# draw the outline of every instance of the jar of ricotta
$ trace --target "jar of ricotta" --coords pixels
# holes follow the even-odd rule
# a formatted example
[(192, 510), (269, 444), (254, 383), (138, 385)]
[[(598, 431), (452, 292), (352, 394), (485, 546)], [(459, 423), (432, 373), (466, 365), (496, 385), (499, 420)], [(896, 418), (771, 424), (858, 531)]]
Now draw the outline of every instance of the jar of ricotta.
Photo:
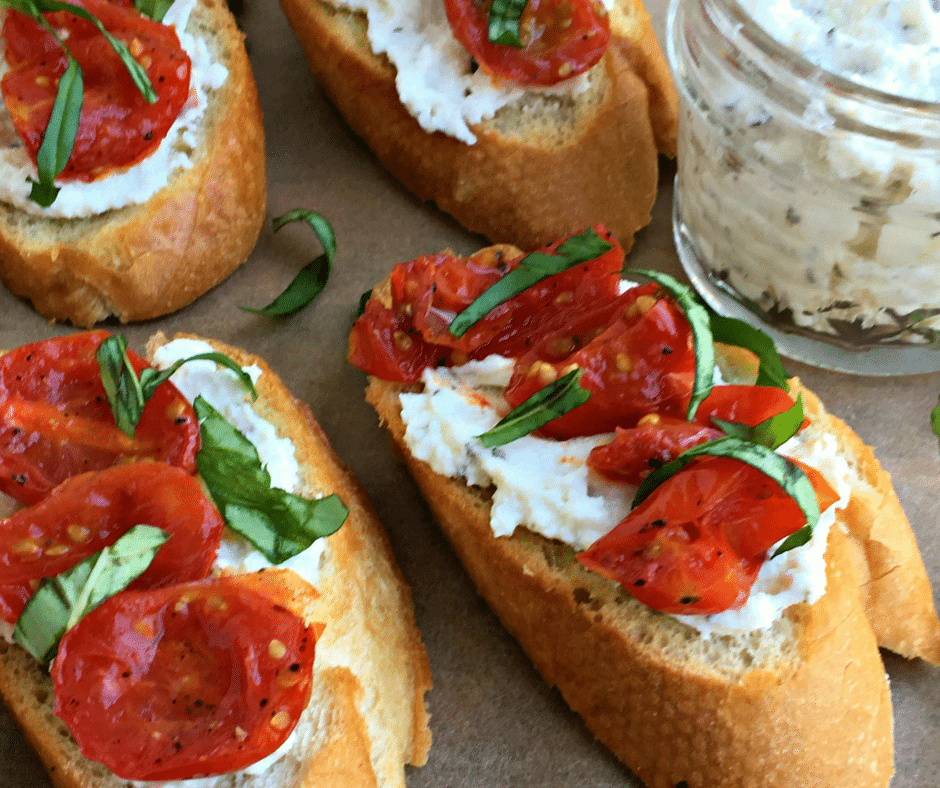
[(940, 3), (931, 0), (672, 0), (668, 20), (667, 51), (681, 97), (673, 231), (685, 272), (715, 309), (753, 322), (771, 334), (784, 354), (807, 363), (862, 374), (905, 374), (940, 370)]

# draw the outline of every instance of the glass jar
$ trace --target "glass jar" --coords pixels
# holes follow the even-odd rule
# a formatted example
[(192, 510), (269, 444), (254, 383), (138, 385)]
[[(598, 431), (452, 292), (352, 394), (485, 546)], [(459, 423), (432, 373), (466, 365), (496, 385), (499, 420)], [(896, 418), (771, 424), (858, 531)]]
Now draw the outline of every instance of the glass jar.
[(717, 311), (744, 318), (769, 332), (785, 355), (811, 364), (861, 374), (907, 374), (940, 370), (940, 103), (897, 97), (825, 71), (767, 34), (735, 0), (672, 0), (668, 19), (667, 51), (680, 95), (679, 143), (673, 227), (681, 261), (693, 283)]

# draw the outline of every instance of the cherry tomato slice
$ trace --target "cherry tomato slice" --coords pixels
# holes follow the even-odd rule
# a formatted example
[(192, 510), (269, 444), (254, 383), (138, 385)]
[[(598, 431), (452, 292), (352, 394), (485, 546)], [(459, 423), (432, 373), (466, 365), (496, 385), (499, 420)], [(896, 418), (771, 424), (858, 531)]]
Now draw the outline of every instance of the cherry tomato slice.
[(610, 37), (609, 19), (605, 7), (597, 0), (528, 0), (520, 20), (520, 39), (522, 48), (489, 42), (488, 25), (491, 0), (444, 0), (447, 16), (456, 38), (485, 71), (525, 85), (552, 85), (583, 72), (598, 62), (606, 50)]
[(216, 508), (203, 493), (200, 482), (181, 469), (160, 463), (144, 462), (78, 475), (65, 481), (40, 502), (5, 519), (0, 524), (0, 618), (15, 623), (26, 601), (38, 585), (40, 579), (57, 575), (115, 541), (137, 523), (161, 527), (172, 536), (160, 549), (148, 569), (133, 584), (133, 588), (151, 588), (200, 579), (207, 576), (216, 555), (224, 523)]
[[(702, 424), (712, 425), (712, 417), (753, 427), (768, 419), (785, 411), (794, 405), (794, 401), (787, 392), (778, 387), (770, 386), (736, 385), (723, 385), (714, 387), (696, 411), (696, 421)], [(805, 419), (804, 426), (809, 422)]]
[(619, 307), (603, 332), (570, 355), (560, 357), (552, 354), (552, 348), (559, 340), (558, 336), (548, 337), (518, 360), (504, 397), (514, 408), (576, 365), (583, 370), (580, 385), (592, 394), (587, 402), (542, 427), (541, 434), (560, 439), (613, 431), (618, 427), (635, 426), (644, 415), (653, 412), (679, 417), (684, 415), (691, 395), (695, 361), (691, 329), (679, 306), (655, 284), (630, 289), (617, 302)]
[[(132, 166), (156, 149), (189, 98), (190, 58), (181, 48), (175, 29), (150, 20), (128, 4), (117, 4), (102, 0), (79, 0), (75, 2), (96, 16), (113, 37), (123, 42), (145, 69), (159, 99), (150, 105), (134, 84), (125, 66), (108, 42), (91, 23), (65, 11), (44, 14), (59, 33), (83, 72), (84, 95), (78, 130), (69, 161), (57, 180), (92, 181), (116, 169)], [(11, 68), (0, 84), (6, 106), (34, 164), (52, 111), (59, 80), (68, 63), (67, 56), (44, 27), (20, 13), (11, 10), (4, 25), (4, 38), (12, 43), (6, 57)]]
[(155, 590), (123, 592), (104, 602), (64, 635), (52, 668), (57, 714), (73, 733), (83, 755), (103, 764), (121, 778), (147, 780), (182, 779), (239, 770), (270, 754), (286, 740), (309, 701), (315, 645), (315, 631), (288, 609), (254, 590), (257, 584), (236, 575)]
[[(0, 357), (0, 491), (28, 504), (38, 502), (62, 481), (76, 474), (145, 459), (155, 459), (195, 473), (195, 455), (199, 445), (199, 427), (192, 407), (171, 383), (161, 384), (146, 405), (133, 439), (117, 428), (105, 395), (95, 355), (98, 346), (109, 335), (104, 330), (64, 336), (20, 347)], [(139, 371), (148, 365), (136, 353), (128, 352), (132, 365)]]
[(578, 560), (585, 566), (617, 582), (644, 604), (667, 613), (712, 613), (739, 608), (746, 601), (765, 553), (772, 545), (802, 527), (806, 521), (796, 502), (772, 479), (746, 463), (728, 457), (705, 457), (695, 460), (661, 485), (609, 533), (578, 555)]

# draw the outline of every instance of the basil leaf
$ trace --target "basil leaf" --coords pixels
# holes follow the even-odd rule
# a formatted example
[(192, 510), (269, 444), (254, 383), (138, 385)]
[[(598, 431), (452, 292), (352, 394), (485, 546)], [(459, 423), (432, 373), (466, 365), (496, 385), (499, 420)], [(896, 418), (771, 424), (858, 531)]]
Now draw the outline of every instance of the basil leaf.
[(486, 290), (479, 296), (450, 323), (449, 330), (454, 337), (461, 337), (490, 311), (546, 278), (601, 256), (614, 246), (604, 240), (591, 228), (568, 239), (558, 246), (553, 253), (535, 252), (524, 257), (518, 266)]
[(54, 180), (64, 169), (69, 159), (77, 132), (83, 99), (83, 78), (81, 68), (68, 52), (68, 65), (59, 82), (51, 114), (43, 136), (43, 140), (37, 153), (38, 182), (28, 179), (33, 183), (29, 198), (42, 207), (49, 207), (55, 201), (60, 189), (54, 185)]
[(545, 424), (583, 404), (590, 398), (590, 392), (582, 388), (579, 383), (583, 370), (575, 369), (534, 394), (508, 414), (490, 430), (477, 437), (485, 447), (490, 448), (505, 445), (536, 430)]
[(754, 427), (744, 424), (726, 421), (713, 416), (711, 420), (726, 434), (737, 438), (759, 444), (772, 450), (777, 448), (796, 434), (804, 421), (804, 412), (801, 394), (790, 408), (763, 421)]
[(296, 221), (306, 221), (313, 229), (324, 251), (301, 270), (280, 296), (262, 308), (241, 307), (244, 311), (256, 314), (273, 315), (286, 315), (294, 313), (317, 298), (324, 289), (330, 276), (332, 264), (336, 251), (336, 243), (334, 231), (328, 221), (317, 213), (297, 209), (273, 220), (274, 232), (286, 224)]
[(670, 293), (677, 301), (691, 327), (695, 354), (695, 372), (692, 395), (687, 409), (686, 420), (692, 421), (698, 408), (711, 391), (713, 386), (715, 363), (715, 353), (708, 311), (699, 301), (693, 289), (679, 282), (672, 277), (660, 272), (641, 269), (625, 269), (624, 276), (638, 275), (651, 279)]
[(757, 355), (759, 362), (758, 376), (755, 385), (767, 385), (789, 390), (788, 380), (789, 376), (784, 367), (773, 341), (766, 333), (744, 321), (738, 319), (720, 315), (712, 311), (709, 316), (714, 341), (741, 347), (750, 351)]
[(371, 298), (374, 289), (369, 289), (361, 294), (358, 304), (355, 316), (357, 318), (363, 315), (365, 311), (367, 303)]
[(488, 39), (492, 43), (519, 48), (524, 47), (520, 37), (520, 22), (521, 16), (527, 4), (527, 0), (493, 0), (489, 11), (488, 24)]
[(811, 483), (802, 469), (782, 456), (763, 446), (728, 436), (690, 448), (673, 460), (650, 473), (637, 490), (632, 505), (634, 509), (647, 498), (656, 488), (696, 458), (703, 456), (718, 456), (731, 457), (747, 463), (764, 473), (780, 485), (786, 493), (792, 497), (806, 518), (806, 524), (787, 538), (774, 553), (774, 557), (808, 542), (820, 515), (818, 500)]
[(153, 88), (145, 69), (133, 58), (123, 42), (109, 34), (97, 17), (78, 5), (57, 0), (36, 0), (35, 4), (40, 12), (66, 11), (90, 22), (98, 29), (118, 55), (131, 77), (133, 82), (147, 102), (151, 104), (156, 103), (157, 95)]
[(44, 578), (35, 594), (29, 599), (14, 628), (14, 639), (41, 663), (48, 663), (55, 655), (61, 637), (84, 616), (105, 600), (123, 590), (141, 575), (150, 564), (161, 546), (171, 537), (161, 529), (146, 525), (135, 525), (110, 546), (105, 548), (53, 578)]
[(127, 340), (121, 333), (107, 337), (99, 346), (96, 355), (101, 379), (116, 425), (126, 434), (133, 437), (147, 401), (152, 397), (158, 387), (167, 380), (186, 362), (201, 360), (212, 361), (233, 371), (255, 400), (258, 396), (251, 378), (239, 364), (224, 354), (215, 352), (202, 353), (177, 361), (165, 370), (146, 368), (138, 375), (131, 363), (127, 353)]
[(172, 5), (174, 0), (135, 0), (134, 5), (139, 12), (158, 22), (162, 22), (167, 12)]
[(272, 486), (270, 475), (261, 462), (255, 446), (202, 397), (197, 397), (194, 406), (201, 423), (202, 447), (197, 455), (198, 470), (213, 500), (229, 527), (244, 537), (273, 564), (279, 564), (309, 547), (317, 539), (332, 534), (342, 525), (348, 514), (348, 509), (336, 494), (311, 500)]
[(938, 404), (931, 413), (931, 424), (935, 435), (940, 439), (940, 400)]

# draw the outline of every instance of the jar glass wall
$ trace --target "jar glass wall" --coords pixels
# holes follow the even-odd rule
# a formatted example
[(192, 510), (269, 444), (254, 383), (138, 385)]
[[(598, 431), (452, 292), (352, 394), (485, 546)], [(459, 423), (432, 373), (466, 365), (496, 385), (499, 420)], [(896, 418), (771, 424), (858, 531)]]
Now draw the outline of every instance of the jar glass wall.
[(735, 0), (672, 0), (666, 44), (680, 96), (679, 148), (673, 224), (684, 270), (715, 309), (753, 321), (770, 332), (785, 355), (817, 365), (866, 374), (902, 374), (940, 370), (940, 103), (894, 97), (822, 70), (767, 35)]

